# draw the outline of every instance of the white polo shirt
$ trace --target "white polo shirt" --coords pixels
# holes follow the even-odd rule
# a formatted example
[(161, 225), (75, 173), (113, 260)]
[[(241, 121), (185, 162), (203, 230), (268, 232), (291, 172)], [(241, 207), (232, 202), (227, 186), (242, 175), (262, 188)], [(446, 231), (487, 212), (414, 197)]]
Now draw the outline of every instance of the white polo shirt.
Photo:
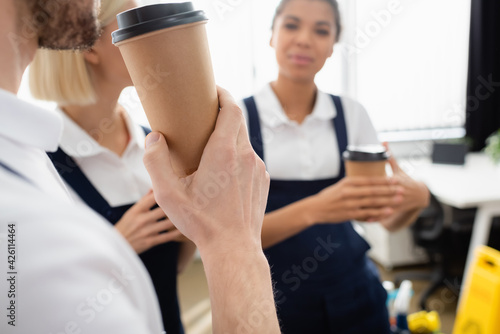
[[(61, 110), (57, 109), (63, 120), (63, 130), (60, 145), (64, 152), (73, 158), (85, 175), (97, 190), (112, 207), (120, 206), (137, 202), (151, 189), (151, 181), (143, 162), (145, 135), (144, 131), (140, 125), (134, 123), (125, 112), (125, 122), (130, 135), (130, 140), (123, 154), (119, 156), (113, 152), (103, 147)], [(71, 194), (75, 201), (84, 204), (79, 196), (68, 186)], [(100, 131), (106, 131), (102, 129), (95, 129), (98, 136)]]
[[(331, 97), (326, 93), (318, 91), (315, 104), (312, 113), (306, 117), (302, 124), (292, 121), (288, 118), (269, 83), (254, 95), (257, 108), (259, 112), (261, 129), (264, 145), (264, 159), (271, 178), (275, 179), (310, 180), (336, 177), (339, 173), (341, 163), (336, 134), (332, 124), (332, 119), (336, 117), (337, 111)], [(344, 112), (349, 145), (366, 145), (379, 143), (376, 132), (365, 109), (357, 102), (349, 98), (341, 97)], [(247, 118), (247, 110), (242, 100), (239, 104)]]
[(47, 111), (40, 112), (38, 108), (30, 104), (21, 102), (15, 95), (0, 89), (1, 112), (2, 120), (0, 124), (0, 158), (3, 163), (9, 166), (15, 166), (16, 170), (27, 178), (40, 189), (50, 195), (69, 202), (68, 193), (58, 175), (50, 160), (45, 152), (53, 150), (57, 147), (61, 132), (62, 124), (61, 120), (56, 113)]
[[(0, 161), (26, 177), (28, 181), (13, 174), (0, 167), (0, 250), (2, 278), (0, 282), (2, 317), (0, 324), (0, 333), (90, 333), (97, 334), (120, 333), (162, 333), (162, 325), (158, 302), (150, 279), (144, 267), (131, 247), (111, 226), (90, 210), (77, 207), (70, 199), (50, 162), (45, 156), (45, 150), (55, 150), (60, 136), (61, 120), (56, 114), (36, 107), (20, 100), (12, 94), (0, 89)], [(8, 245), (15, 245), (15, 253), (7, 253)], [(8, 263), (8, 255), (15, 256)]]

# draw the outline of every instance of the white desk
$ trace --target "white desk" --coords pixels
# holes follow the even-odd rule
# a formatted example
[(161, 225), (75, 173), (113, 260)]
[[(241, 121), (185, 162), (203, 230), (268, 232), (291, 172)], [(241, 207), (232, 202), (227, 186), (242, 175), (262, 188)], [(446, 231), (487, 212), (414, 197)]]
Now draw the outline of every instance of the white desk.
[(469, 153), (466, 158), (465, 166), (460, 166), (433, 164), (428, 161), (419, 160), (407, 161), (413, 169), (412, 176), (425, 182), (432, 193), (443, 203), (461, 209), (477, 207), (477, 211), (473, 227), (472, 235), (465, 268), (464, 278), (474, 258), (474, 250), (479, 246), (487, 243), (491, 227), (492, 218), (500, 214), (500, 166), (494, 166), (490, 159), (482, 153)]

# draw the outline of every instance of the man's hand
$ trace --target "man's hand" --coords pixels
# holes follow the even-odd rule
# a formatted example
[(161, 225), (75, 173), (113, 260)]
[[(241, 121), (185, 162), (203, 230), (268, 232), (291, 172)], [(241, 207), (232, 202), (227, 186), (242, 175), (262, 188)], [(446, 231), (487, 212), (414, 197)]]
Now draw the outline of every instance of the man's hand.
[(179, 178), (172, 168), (168, 146), (164, 137), (158, 133), (151, 133), (147, 138), (147, 148), (144, 161), (152, 180), (156, 200), (179, 230), (197, 245), (200, 250), (225, 245), (221, 249), (228, 249), (232, 246), (242, 249), (260, 250), (261, 246), (260, 239), (261, 227), (268, 194), (269, 178), (263, 162), (254, 152), (249, 142), (243, 115), (230, 96), (219, 88), (219, 99), (221, 108), (215, 130), (205, 147), (198, 171), (184, 178)]
[[(261, 248), (261, 232), (270, 181), (263, 162), (254, 152), (250, 144), (242, 113), (228, 93), (219, 88), (220, 111), (214, 132), (206, 145), (198, 170), (188, 177), (180, 178), (174, 173), (170, 160), (170, 155), (165, 138), (158, 133), (151, 133), (147, 138), (147, 147), (144, 162), (152, 180), (156, 200), (179, 230), (197, 245), (204, 264), (211, 298), (214, 333), (236, 333), (243, 330), (247, 332), (272, 334), (280, 332), (274, 303), (269, 266)], [(252, 321), (256, 317), (260, 317), (258, 322)]]

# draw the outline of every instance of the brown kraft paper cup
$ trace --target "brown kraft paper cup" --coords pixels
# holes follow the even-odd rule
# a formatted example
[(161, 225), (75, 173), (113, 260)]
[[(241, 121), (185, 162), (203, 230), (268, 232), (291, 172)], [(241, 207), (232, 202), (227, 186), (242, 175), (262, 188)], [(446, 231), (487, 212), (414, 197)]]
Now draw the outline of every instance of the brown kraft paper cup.
[(346, 172), (346, 176), (382, 177), (386, 176), (386, 164), (388, 157), (388, 155), (383, 146), (360, 146), (356, 147), (348, 147), (346, 151), (343, 154)]
[(174, 170), (180, 176), (188, 175), (197, 170), (203, 150), (214, 128), (219, 108), (219, 104), (205, 28), (206, 20), (178, 25), (149, 32), (115, 43), (119, 48), (145, 111), (152, 130), (161, 132), (167, 140)]

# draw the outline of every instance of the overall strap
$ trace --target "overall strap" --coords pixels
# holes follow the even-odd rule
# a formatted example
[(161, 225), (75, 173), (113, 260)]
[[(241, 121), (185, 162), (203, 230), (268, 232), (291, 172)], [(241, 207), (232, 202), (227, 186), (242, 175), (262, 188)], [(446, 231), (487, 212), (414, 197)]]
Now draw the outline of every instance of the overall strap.
[(2, 168), (9, 173), (14, 175), (19, 178), (31, 184), (33, 182), (23, 175), (5, 164), (1, 162), (0, 163), (0, 168)]
[[(333, 121), (332, 119), (336, 134), (340, 158), (342, 161), (342, 153), (347, 149), (348, 141), (347, 133), (347, 129), (345, 121), (344, 112), (340, 97), (339, 96), (331, 95), (333, 101), (336, 108), (337, 114)], [(345, 177), (345, 169), (344, 165), (341, 160), (340, 166), (340, 170), (339, 177)]]
[(247, 109), (249, 126), (249, 131), (250, 141), (253, 148), (257, 155), (264, 161), (264, 151), (260, 123), (259, 117), (254, 97), (252, 96), (243, 100)]
[(105, 217), (110, 208), (108, 203), (96, 189), (84, 174), (75, 161), (60, 148), (55, 152), (48, 152), (47, 154), (52, 161), (59, 174), (66, 182), (80, 197), (87, 205)]
[(151, 129), (145, 126), (141, 125), (141, 127), (143, 130), (146, 136), (150, 133), (151, 133)]
[[(249, 126), (249, 135), (252, 146), (259, 157), (264, 161), (264, 150), (259, 117), (254, 97), (249, 97), (243, 100), (247, 109)], [(339, 152), (340, 156), (346, 150), (348, 142), (347, 129), (345, 121), (344, 112), (340, 97), (334, 95), (330, 95), (333, 101), (337, 111), (337, 116), (332, 120), (336, 133)], [(345, 169), (342, 163), (340, 174), (343, 177), (345, 173)]]
[[(47, 153), (57, 170), (59, 174), (65, 181), (79, 196), (88, 206), (112, 223), (116, 223), (130, 206), (128, 205), (112, 208), (105, 199), (88, 179), (74, 160), (59, 147), (57, 151), (52, 153)], [(140, 125), (146, 136), (151, 132), (150, 128)]]

